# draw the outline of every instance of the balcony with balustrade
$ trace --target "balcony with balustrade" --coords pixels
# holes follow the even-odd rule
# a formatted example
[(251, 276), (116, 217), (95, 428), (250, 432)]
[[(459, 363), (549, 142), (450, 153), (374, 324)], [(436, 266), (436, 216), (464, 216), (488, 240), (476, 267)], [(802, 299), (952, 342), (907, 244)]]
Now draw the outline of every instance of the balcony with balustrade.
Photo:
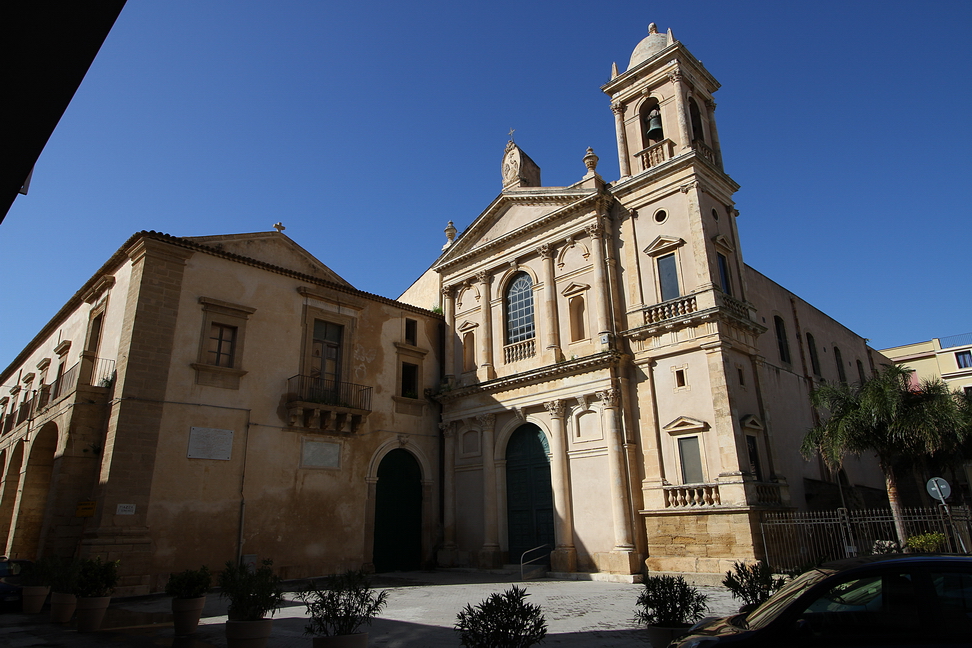
[(359, 431), (361, 425), (372, 410), (372, 387), (306, 375), (296, 375), (287, 380), (287, 411), (290, 426), (319, 432), (342, 433), (354, 433)]

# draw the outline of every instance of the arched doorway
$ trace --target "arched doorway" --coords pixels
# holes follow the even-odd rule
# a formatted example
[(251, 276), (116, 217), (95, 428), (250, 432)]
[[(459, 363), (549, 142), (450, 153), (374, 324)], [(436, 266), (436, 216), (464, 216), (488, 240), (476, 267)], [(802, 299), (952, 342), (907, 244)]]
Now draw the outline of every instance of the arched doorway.
[(28, 450), (27, 462), (24, 466), (19, 505), (13, 515), (7, 551), (10, 557), (15, 558), (36, 559), (40, 537), (49, 497), (58, 438), (57, 426), (53, 423), (47, 423), (37, 433)]
[[(553, 504), (547, 442), (545, 436), (538, 426), (528, 423), (519, 427), (511, 436), (507, 446), (506, 455), (507, 503), (509, 551), (509, 561), (518, 563), (523, 552), (546, 543), (550, 548), (545, 552), (549, 563), (549, 553), (555, 543), (553, 513)], [(539, 554), (531, 554), (530, 558), (536, 558)]]
[(383, 458), (377, 470), (373, 561), (376, 572), (417, 570), (421, 567), (422, 499), (421, 468), (412, 454), (403, 449), (394, 449)]

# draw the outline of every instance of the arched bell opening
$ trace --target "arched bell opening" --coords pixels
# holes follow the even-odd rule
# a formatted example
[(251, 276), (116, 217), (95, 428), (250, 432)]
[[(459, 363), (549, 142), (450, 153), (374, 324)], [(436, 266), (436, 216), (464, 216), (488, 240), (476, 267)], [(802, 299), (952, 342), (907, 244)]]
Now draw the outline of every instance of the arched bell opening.
[(664, 132), (661, 113), (658, 101), (655, 99), (650, 99), (643, 104), (640, 111), (640, 118), (642, 127), (643, 141), (643, 147), (647, 148), (662, 141), (665, 137)]
[(706, 139), (704, 133), (701, 113), (694, 98), (689, 98), (688, 102), (689, 106), (690, 118), (692, 129), (692, 142), (698, 142), (705, 143)]

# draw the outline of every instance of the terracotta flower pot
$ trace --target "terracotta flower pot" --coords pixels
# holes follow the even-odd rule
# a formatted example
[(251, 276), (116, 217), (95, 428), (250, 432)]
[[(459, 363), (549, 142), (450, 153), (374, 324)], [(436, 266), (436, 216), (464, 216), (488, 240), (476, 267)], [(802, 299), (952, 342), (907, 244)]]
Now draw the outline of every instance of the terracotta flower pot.
[(23, 612), (26, 614), (35, 614), (41, 612), (45, 601), (50, 590), (50, 586), (24, 586), (22, 589), (22, 598)]
[(94, 632), (100, 629), (103, 620), (111, 599), (110, 595), (105, 597), (82, 597), (77, 599), (77, 632)]
[(312, 648), (367, 648), (368, 642), (368, 633), (357, 633), (349, 635), (325, 636), (313, 637)]
[(50, 611), (52, 623), (66, 623), (70, 621), (74, 614), (77, 602), (77, 598), (74, 594), (55, 592), (51, 592), (51, 607)]
[(175, 635), (178, 636), (190, 635), (196, 631), (206, 600), (206, 596), (188, 599), (172, 598), (172, 613)]
[(234, 621), (229, 619), (226, 623), (225, 630), (228, 648), (265, 648), (272, 629), (272, 619), (261, 619), (254, 621)]

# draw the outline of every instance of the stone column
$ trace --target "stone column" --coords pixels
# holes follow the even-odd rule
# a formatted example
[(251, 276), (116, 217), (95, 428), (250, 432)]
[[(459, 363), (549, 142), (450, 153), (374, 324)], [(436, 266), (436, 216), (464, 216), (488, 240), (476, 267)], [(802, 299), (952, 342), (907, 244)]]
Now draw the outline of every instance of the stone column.
[(544, 298), (544, 336), (546, 340), (546, 345), (544, 353), (544, 358), (546, 362), (551, 364), (560, 361), (563, 357), (560, 345), (559, 326), (557, 306), (557, 298), (554, 271), (554, 259), (555, 251), (551, 246), (544, 244), (537, 249), (537, 253), (541, 257), (543, 266)]
[(625, 134), (623, 117), (624, 113), (624, 106), (619, 103), (613, 103), (611, 107), (615, 117), (616, 134), (619, 158), (619, 162), (620, 174), (622, 178), (630, 176), (630, 169), (629, 152)]
[(677, 119), (681, 141), (681, 149), (690, 148), (691, 142), (688, 127), (686, 111), (686, 104), (684, 92), (683, 76), (681, 70), (677, 68), (669, 74), (669, 78), (674, 85), (675, 93), (675, 100), (677, 115)]
[(477, 417), (478, 422), (482, 429), (483, 492), (484, 496), (484, 542), (480, 555), (480, 568), (493, 569), (501, 567), (501, 558), (497, 531), (498, 515), (496, 480), (496, 470), (494, 456), (494, 436), (495, 414), (484, 414)]
[[(608, 309), (608, 290), (603, 245), (603, 229), (598, 215), (597, 221), (586, 228), (591, 240), (591, 250), (593, 258), (594, 282), (592, 293), (593, 294), (597, 329), (599, 339), (602, 335), (610, 333)], [(604, 349), (608, 346), (609, 344), (601, 344), (600, 348)]]
[(443, 436), (444, 459), (443, 472), (443, 498), (444, 502), (443, 521), (443, 545), (438, 554), (438, 564), (446, 567), (455, 566), (457, 561), (456, 544), (454, 471), (455, 467), (455, 425), (452, 421), (438, 424)]
[(622, 446), (619, 411), (620, 392), (617, 387), (597, 392), (597, 397), (602, 401), (604, 409), (602, 423), (604, 427), (608, 448), (609, 479), (611, 503), (614, 531), (615, 545), (612, 551), (611, 571), (619, 573), (633, 573), (638, 567), (632, 539), (629, 499), (625, 467), (625, 458)]
[(716, 103), (711, 100), (706, 101), (706, 106), (708, 110), (709, 126), (710, 137), (712, 141), (712, 147), (718, 161), (719, 166), (721, 169), (723, 165), (721, 151), (721, 146), (718, 137), (715, 116)]
[(484, 271), (476, 275), (481, 287), (481, 313), (482, 317), (481, 326), (482, 330), (480, 335), (481, 349), (480, 380), (489, 380), (496, 377), (493, 361), (493, 346), (491, 300), (491, 275)]
[(576, 572), (576, 551), (573, 541), (572, 508), (570, 492), (568, 464), (566, 448), (564, 418), (565, 408), (563, 399), (543, 403), (551, 416), (551, 441), (550, 445), (551, 457), (550, 471), (555, 517), (554, 523), (555, 529), (556, 546), (551, 555), (551, 570), (555, 572)]
[(455, 379), (455, 312), (454, 292), (452, 286), (442, 287), (442, 292), (444, 304), (445, 324), (445, 342), (444, 347), (445, 383), (450, 385), (454, 383)]

